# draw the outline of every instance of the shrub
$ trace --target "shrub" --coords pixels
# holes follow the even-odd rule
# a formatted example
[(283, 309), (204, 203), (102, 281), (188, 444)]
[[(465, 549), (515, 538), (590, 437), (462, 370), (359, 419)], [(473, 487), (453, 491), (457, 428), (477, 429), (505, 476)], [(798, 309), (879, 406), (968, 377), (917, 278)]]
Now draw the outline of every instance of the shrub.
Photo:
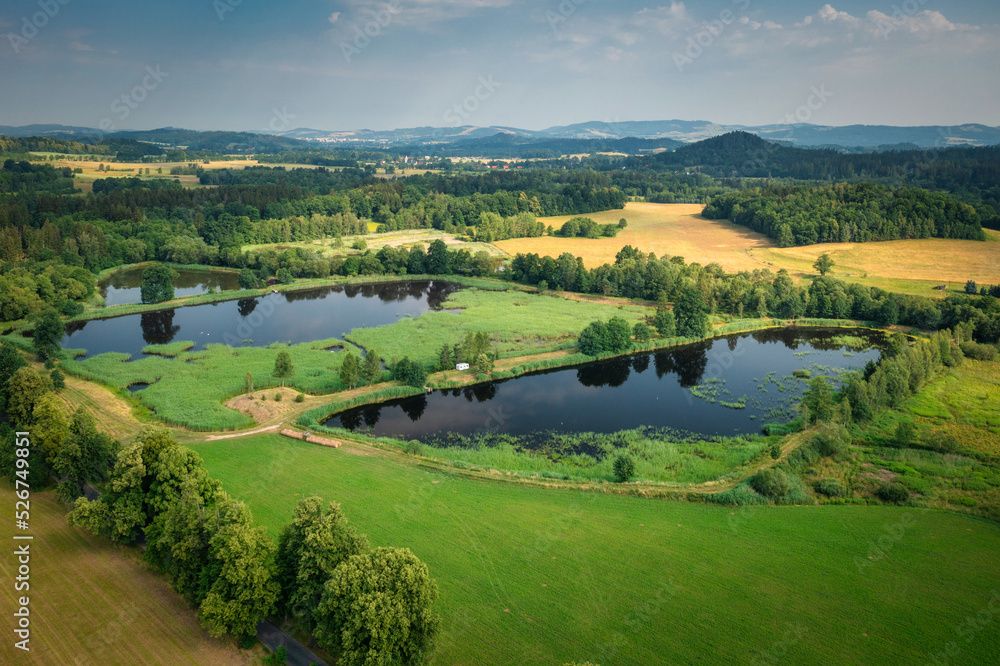
[(908, 447), (913, 443), (915, 436), (915, 428), (911, 421), (900, 421), (897, 427), (894, 437), (893, 442), (897, 447), (904, 448)]
[(770, 449), (770, 458), (777, 460), (781, 455), (782, 449), (779, 443), (775, 443)]
[(295, 398), (295, 402), (298, 403), (303, 403), (306, 397), (302, 394), (298, 394)]
[(846, 495), (846, 488), (839, 482), (833, 479), (823, 479), (815, 483), (814, 487), (817, 493), (832, 498), (842, 497)]
[(883, 501), (889, 503), (900, 504), (909, 500), (910, 496), (910, 491), (904, 486), (898, 483), (886, 483), (879, 487), (876, 492), (876, 496)]
[(250, 650), (256, 645), (258, 641), (255, 635), (249, 634), (240, 637), (238, 644), (239, 648), (243, 650)]
[(410, 440), (412, 441), (408, 441), (404, 447), (404, 452), (411, 455), (420, 455), (423, 450), (423, 445), (419, 442), (415, 440)]
[(630, 455), (622, 453), (617, 456), (613, 463), (613, 470), (616, 478), (619, 483), (623, 483), (628, 481), (635, 475), (635, 463)]
[(968, 358), (979, 361), (995, 361), (998, 355), (997, 348), (992, 345), (975, 343), (977, 342), (962, 342), (960, 347), (964, 355)]
[(834, 427), (829, 426), (825, 426), (815, 433), (812, 439), (812, 445), (821, 457), (836, 457), (841, 455), (847, 450), (847, 445), (844, 440), (842, 431)]
[(276, 402), (280, 402), (282, 399), (282, 394), (278, 393), (276, 395), (275, 393), (274, 399)]
[(788, 493), (791, 487), (790, 482), (786, 474), (782, 470), (774, 468), (770, 468), (759, 471), (751, 480), (750, 484), (752, 488), (761, 494), (773, 498), (782, 497)]

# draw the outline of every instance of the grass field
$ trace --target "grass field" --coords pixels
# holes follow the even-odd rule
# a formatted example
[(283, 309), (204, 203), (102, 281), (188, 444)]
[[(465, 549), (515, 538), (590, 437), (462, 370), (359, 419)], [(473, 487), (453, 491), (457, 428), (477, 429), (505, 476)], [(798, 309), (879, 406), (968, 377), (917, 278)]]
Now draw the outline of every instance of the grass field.
[[(896, 292), (936, 297), (943, 296), (943, 292), (933, 290), (934, 286), (945, 284), (953, 291), (963, 288), (967, 279), (973, 279), (982, 284), (1000, 284), (1000, 239), (996, 232), (987, 232), (992, 240), (985, 242), (932, 239), (855, 244), (824, 244), (781, 249), (764, 236), (725, 221), (706, 220), (700, 216), (702, 205), (629, 203), (624, 210), (607, 211), (587, 215), (600, 223), (616, 223), (624, 216), (629, 226), (614, 239), (590, 239), (547, 237), (502, 241), (495, 244), (510, 254), (534, 252), (555, 257), (566, 251), (583, 258), (589, 268), (614, 262), (615, 254), (626, 244), (660, 256), (682, 255), (688, 263), (719, 263), (727, 272), (768, 268), (774, 272), (784, 268), (800, 282), (817, 275), (811, 265), (820, 254), (829, 253), (836, 263), (831, 276)], [(571, 216), (541, 218), (548, 225), (558, 228)]]
[(905, 404), (905, 408), (918, 419), (919, 423), (955, 436), (963, 448), (1000, 457), (1000, 362), (984, 362), (967, 360), (962, 366), (951, 370), (944, 376), (925, 388)]
[[(103, 665), (164, 664), (222, 665), (259, 663), (249, 652), (240, 652), (230, 641), (210, 639), (187, 604), (172, 591), (165, 580), (148, 569), (132, 551), (125, 551), (66, 524), (66, 509), (49, 493), (34, 493), (31, 498), (30, 591), (14, 592), (15, 571), (13, 513), (15, 497), (10, 485), (0, 481), (0, 500), (11, 517), (3, 522), (0, 535), (7, 546), (0, 560), (0, 573), (4, 580), (1, 602), (5, 637), (0, 648), (0, 664), (99, 664)], [(18, 596), (29, 594), (31, 619), (30, 654), (13, 648), (12, 618)]]
[[(988, 610), (1000, 576), (1000, 532), (995, 524), (944, 513), (882, 507), (792, 507), (734, 511), (724, 507), (542, 489), (463, 479), (421, 469), (367, 449), (328, 449), (270, 435), (196, 445), (209, 470), (235, 496), (246, 501), (274, 537), (287, 521), (297, 500), (314, 494), (340, 502), (351, 521), (377, 545), (407, 546), (428, 564), (440, 587), (444, 631), (434, 664), (557, 664), (575, 660), (602, 663), (772, 663), (766, 655), (781, 654), (782, 663), (923, 663), (955, 641), (963, 664), (991, 664), (1000, 648), (1000, 634), (990, 627), (973, 633), (968, 643), (959, 633), (966, 618)], [(871, 545), (901, 525), (907, 526), (881, 559), (869, 560)]]

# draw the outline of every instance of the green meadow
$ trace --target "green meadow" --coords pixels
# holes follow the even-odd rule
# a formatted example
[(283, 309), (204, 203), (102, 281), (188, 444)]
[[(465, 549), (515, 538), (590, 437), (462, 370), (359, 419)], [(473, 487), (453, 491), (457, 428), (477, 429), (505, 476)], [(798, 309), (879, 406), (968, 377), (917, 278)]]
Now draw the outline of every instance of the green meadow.
[(653, 314), (652, 310), (639, 305), (617, 306), (567, 299), (557, 296), (518, 291), (493, 291), (466, 289), (452, 295), (444, 305), (447, 309), (461, 312), (428, 312), (418, 317), (404, 319), (390, 325), (376, 328), (354, 330), (347, 335), (348, 340), (366, 349), (373, 349), (386, 359), (408, 357), (428, 365), (435, 363), (442, 344), (459, 344), (467, 333), (486, 332), (497, 340), (501, 357), (531, 353), (543, 353), (575, 345), (580, 332), (589, 322), (622, 316), (634, 324)]
[(1000, 532), (994, 523), (942, 512), (878, 506), (729, 507), (537, 488), (467, 479), (421, 468), (410, 458), (364, 449), (328, 449), (272, 435), (196, 444), (209, 472), (252, 508), (257, 519), (275, 538), (299, 499), (313, 495), (340, 502), (351, 521), (377, 545), (408, 546), (428, 565), (439, 586), (443, 629), (434, 664), (555, 664), (589, 660), (603, 665), (641, 663), (925, 663), (951, 649), (950, 663), (993, 664), (1000, 647), (995, 615), (1000, 608)]

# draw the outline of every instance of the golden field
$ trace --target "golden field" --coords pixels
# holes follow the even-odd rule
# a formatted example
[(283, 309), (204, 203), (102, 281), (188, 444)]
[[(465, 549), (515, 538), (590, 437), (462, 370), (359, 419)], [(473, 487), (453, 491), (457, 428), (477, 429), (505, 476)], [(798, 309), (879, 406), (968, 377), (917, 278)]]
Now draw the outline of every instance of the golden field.
[[(932, 239), (863, 243), (825, 244), (780, 249), (765, 236), (724, 221), (707, 220), (700, 216), (703, 206), (699, 204), (667, 204), (629, 203), (624, 210), (607, 211), (586, 215), (601, 224), (616, 223), (624, 217), (629, 225), (615, 238), (592, 239), (548, 237), (506, 240), (495, 244), (509, 254), (534, 252), (543, 255), (557, 256), (565, 252), (582, 257), (589, 268), (614, 262), (616, 253), (626, 244), (660, 256), (683, 256), (688, 263), (717, 263), (729, 272), (767, 268), (775, 272), (783, 268), (799, 281), (816, 276), (812, 264), (820, 254), (827, 253), (836, 261), (830, 275), (844, 280), (904, 293), (932, 296), (943, 295), (933, 286), (945, 284), (952, 290), (964, 288), (966, 280), (972, 279), (981, 284), (1000, 284), (1000, 235), (989, 231), (990, 240), (986, 242)], [(544, 223), (557, 229), (573, 216), (541, 218)]]

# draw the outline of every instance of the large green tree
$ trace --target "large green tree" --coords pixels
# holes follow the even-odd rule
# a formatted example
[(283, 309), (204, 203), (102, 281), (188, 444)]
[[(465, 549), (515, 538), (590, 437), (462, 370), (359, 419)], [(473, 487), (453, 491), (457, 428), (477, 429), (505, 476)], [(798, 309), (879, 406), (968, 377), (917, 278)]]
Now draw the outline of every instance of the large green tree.
[(63, 478), (58, 487), (58, 492), (64, 500), (72, 502), (83, 494), (84, 483), (102, 481), (106, 478), (114, 459), (116, 444), (112, 438), (99, 431), (93, 417), (80, 406), (74, 414), (69, 425), (69, 436), (57, 454), (53, 466), (56, 472)]
[(821, 276), (825, 276), (835, 264), (835, 263), (829, 255), (830, 254), (822, 253), (813, 264), (813, 267), (819, 272)]
[(142, 302), (148, 304), (165, 302), (174, 299), (174, 291), (173, 280), (177, 277), (177, 273), (165, 265), (156, 264), (146, 268), (143, 272), (140, 291)]
[(426, 269), (429, 274), (438, 275), (444, 275), (449, 273), (449, 253), (447, 249), (447, 245), (441, 240), (437, 239), (430, 244), (428, 251), (426, 262)]
[(339, 376), (341, 384), (346, 387), (352, 389), (357, 385), (360, 378), (360, 365), (357, 358), (353, 352), (347, 351), (341, 366)]
[(325, 586), (324, 594), (316, 613), (317, 626), (314, 634), (320, 646), (329, 652), (339, 654), (341, 664), (348, 666), (387, 664), (420, 664), (426, 661), (440, 627), (440, 619), (432, 608), (439, 592), (426, 567), (409, 549), (379, 548), (367, 554), (353, 556), (339, 566)]
[(53, 391), (53, 385), (50, 377), (39, 373), (31, 367), (20, 367), (7, 382), (7, 400), (6, 409), (8, 417), (15, 428), (25, 428), (34, 423), (34, 411), (36, 406), (45, 396)]
[(700, 293), (692, 284), (684, 287), (675, 305), (674, 312), (676, 320), (677, 335), (682, 337), (699, 338), (704, 337), (709, 330), (708, 310)]
[(371, 385), (381, 381), (382, 375), (382, 360), (380, 356), (372, 350), (368, 350), (361, 368), (361, 380), (366, 384)]
[(316, 496), (298, 501), (292, 522), (285, 527), (279, 538), (276, 559), (277, 577), (281, 590), (278, 605), (278, 611), (295, 618), (311, 633), (315, 626), (314, 614), (320, 603), (325, 585), (337, 567), (351, 556), (365, 554), (369, 549), (367, 538), (349, 525), (338, 504), (331, 502), (324, 508), (322, 500)]
[(34, 331), (32, 341), (33, 347), (40, 360), (45, 361), (57, 355), (60, 348), (60, 343), (65, 334), (65, 330), (59, 314), (54, 310), (46, 310), (34, 318)]
[(279, 593), (279, 587), (275, 577), (274, 546), (263, 527), (253, 525), (252, 515), (246, 505), (223, 495), (215, 506), (220, 512), (219, 527), (209, 542), (209, 564), (205, 569), (216, 576), (199, 608), (202, 620), (210, 635), (219, 636), (227, 633), (242, 637), (255, 635), (257, 624), (273, 609)]

